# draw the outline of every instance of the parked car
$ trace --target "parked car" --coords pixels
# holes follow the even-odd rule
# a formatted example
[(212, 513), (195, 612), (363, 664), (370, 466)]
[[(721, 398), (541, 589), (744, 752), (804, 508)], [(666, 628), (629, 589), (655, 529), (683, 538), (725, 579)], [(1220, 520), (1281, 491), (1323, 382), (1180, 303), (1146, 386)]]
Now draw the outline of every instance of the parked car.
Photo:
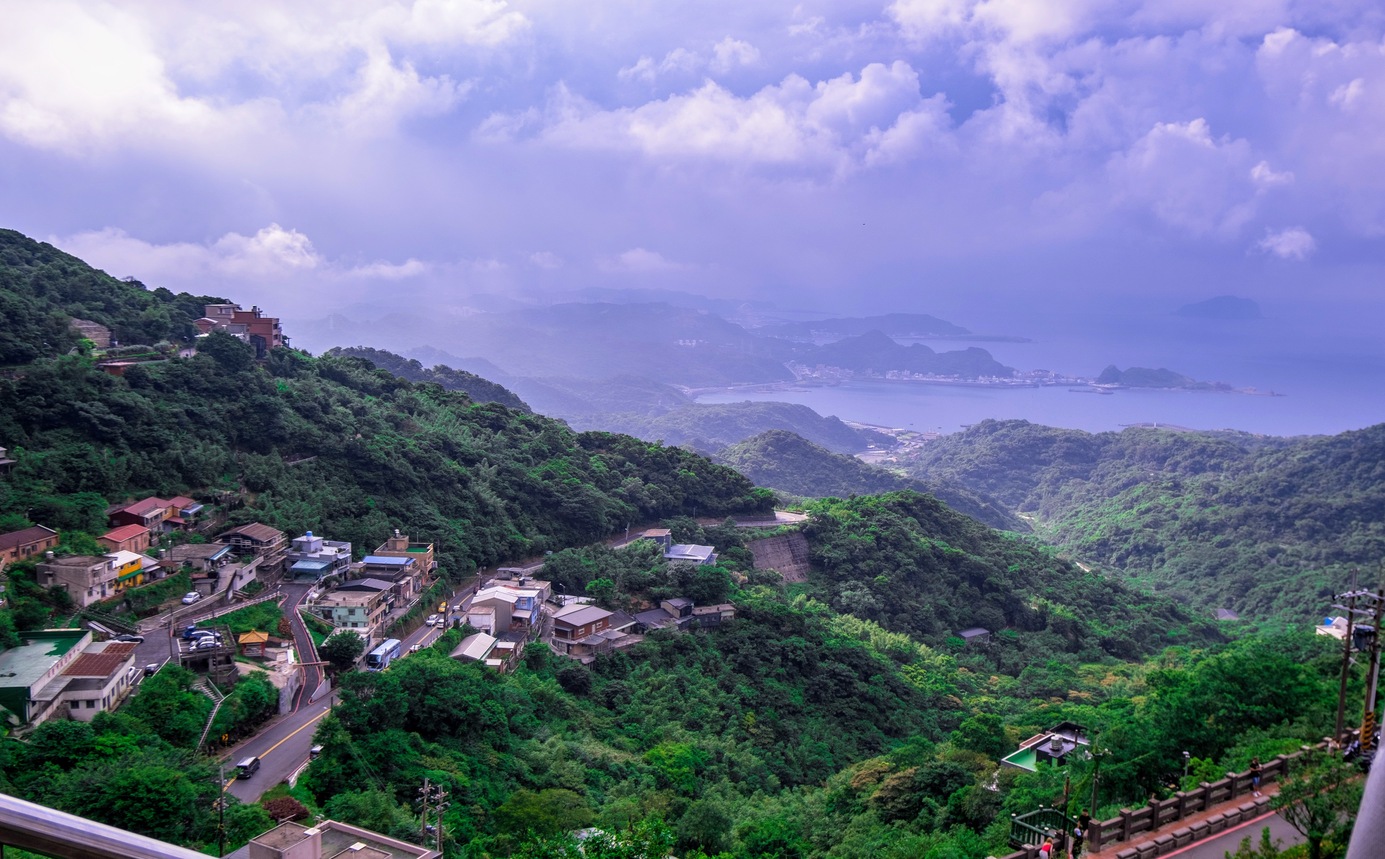
[(182, 599), (182, 603), (185, 605), (190, 605), (200, 600), (202, 595), (198, 592), (187, 592)]
[(121, 634), (114, 636), (113, 640), (118, 642), (133, 643), (143, 643), (145, 639), (144, 636), (136, 634)]
[(206, 650), (218, 648), (222, 645), (220, 638), (199, 638), (193, 646), (194, 650)]

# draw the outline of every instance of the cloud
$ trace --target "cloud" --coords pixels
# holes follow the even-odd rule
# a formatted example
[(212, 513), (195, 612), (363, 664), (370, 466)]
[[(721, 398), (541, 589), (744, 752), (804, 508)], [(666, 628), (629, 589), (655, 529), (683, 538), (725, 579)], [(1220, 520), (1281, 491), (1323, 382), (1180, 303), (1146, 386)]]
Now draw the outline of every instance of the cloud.
[(727, 36), (714, 46), (710, 67), (714, 73), (725, 74), (734, 70), (738, 67), (756, 65), (761, 59), (760, 52), (750, 43)]
[(1317, 250), (1317, 242), (1308, 231), (1301, 227), (1291, 227), (1280, 230), (1267, 230), (1266, 235), (1257, 243), (1256, 248), (1263, 252), (1271, 254), (1285, 260), (1304, 261)]
[(527, 137), (552, 146), (593, 150), (635, 151), (656, 159), (694, 158), (742, 163), (844, 169), (863, 164), (902, 159), (923, 145), (925, 133), (946, 131), (946, 100), (921, 98), (918, 74), (908, 63), (897, 61), (887, 66), (876, 62), (865, 67), (858, 78), (849, 73), (813, 84), (796, 74), (743, 98), (709, 79), (695, 90), (631, 108), (602, 109), (561, 86), (552, 92), (544, 112), (491, 116), (479, 128), (480, 139), (504, 143)]
[(56, 1), (8, 8), (0, 37), (0, 135), (30, 146), (82, 157), (120, 147), (165, 150), (237, 140), (262, 148), (269, 134), (314, 133), (325, 118), (339, 131), (377, 136), (392, 132), (403, 119), (447, 112), (469, 93), (473, 84), (444, 70), (421, 72), (423, 61), (432, 67), (457, 61), (439, 58), (439, 50), (458, 47), (493, 50), (518, 38), (529, 26), (526, 18), (498, 0), (422, 0), (384, 3), (349, 1), (295, 6), (292, 15), (268, 3), (206, 4), (173, 7), (142, 0), (117, 5)]
[(530, 255), (529, 260), (531, 264), (541, 269), (552, 270), (560, 268), (564, 265), (563, 259), (556, 254), (548, 251), (541, 251)]
[(601, 270), (609, 272), (621, 272), (641, 274), (652, 274), (687, 270), (691, 266), (669, 260), (658, 252), (638, 247), (626, 251), (613, 258), (600, 260), (598, 266)]
[(1252, 179), (1253, 169), (1243, 166), (1251, 156), (1248, 142), (1227, 137), (1213, 138), (1208, 122), (1200, 117), (1185, 123), (1159, 123), (1124, 153), (1113, 158), (1109, 167), (1116, 187), (1128, 201), (1147, 208), (1162, 221), (1196, 236), (1232, 236), (1254, 216)]
[(398, 280), (420, 276), (427, 273), (431, 268), (428, 264), (414, 258), (410, 258), (403, 263), (397, 264), (380, 261), (352, 268), (346, 273), (352, 277), (371, 279)]

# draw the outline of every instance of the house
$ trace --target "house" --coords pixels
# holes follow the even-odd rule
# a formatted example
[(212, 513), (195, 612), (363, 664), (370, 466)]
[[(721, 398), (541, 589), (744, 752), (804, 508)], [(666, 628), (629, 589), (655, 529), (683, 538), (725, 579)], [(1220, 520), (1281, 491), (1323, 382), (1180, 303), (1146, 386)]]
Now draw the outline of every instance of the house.
[(674, 544), (667, 549), (664, 554), (665, 559), (671, 562), (682, 562), (700, 565), (707, 565), (714, 564), (718, 557), (713, 547), (709, 546), (690, 544)]
[(312, 531), (307, 531), (303, 536), (293, 539), (286, 554), (289, 576), (295, 581), (320, 581), (328, 575), (343, 576), (349, 572), (352, 559), (352, 547), (350, 542), (331, 541), (314, 535)]
[(0, 652), (0, 704), (24, 725), (35, 726), (53, 717), (67, 715), (59, 710), (59, 694), (44, 692), (83, 652), (92, 641), (92, 633), (82, 629), (50, 629), (20, 632), (20, 645)]
[(258, 305), (244, 311), (238, 304), (209, 304), (204, 306), (205, 316), (193, 322), (202, 334), (207, 334), (214, 330), (222, 330), (247, 342), (255, 349), (257, 358), (264, 359), (270, 349), (288, 345), (290, 339), (283, 335), (279, 318), (264, 316)]
[(654, 630), (677, 626), (675, 617), (662, 608), (657, 608), (638, 613), (634, 616), (635, 622), (635, 630), (640, 633), (644, 633)]
[(674, 618), (686, 618), (691, 616), (694, 607), (694, 603), (691, 599), (684, 597), (675, 597), (661, 601), (660, 605), (662, 609)]
[(120, 551), (110, 554), (116, 571), (115, 589), (117, 592), (144, 584), (146, 580), (146, 561), (150, 562), (153, 567), (152, 560), (143, 555), (134, 552), (124, 551)]
[(403, 534), (396, 528), (390, 538), (372, 554), (377, 557), (396, 557), (413, 558), (424, 575), (431, 576), (437, 569), (435, 550), (432, 543), (412, 542), (408, 536)]
[(329, 622), (337, 629), (349, 629), (357, 632), (369, 641), (376, 638), (388, 613), (387, 592), (371, 590), (344, 591), (337, 589), (318, 597), (309, 608), (313, 614)]
[(114, 555), (98, 556), (70, 556), (50, 558), (37, 566), (39, 584), (46, 588), (57, 587), (66, 591), (77, 607), (83, 608), (114, 595), (118, 574)]
[(511, 630), (513, 623), (514, 607), (520, 597), (516, 595), (496, 588), (494, 593), (489, 594), (480, 602), (473, 598), (466, 617), (466, 623), (475, 629), (484, 631), (497, 636)]
[(1023, 741), (1017, 751), (1000, 761), (1004, 765), (1036, 772), (1039, 764), (1048, 763), (1062, 767), (1073, 753), (1084, 754), (1091, 743), (1085, 729), (1073, 722), (1062, 722), (1051, 729)]
[(176, 569), (186, 566), (198, 572), (216, 574), (232, 560), (232, 546), (216, 543), (206, 544), (183, 544), (175, 546), (168, 550), (167, 559)]
[(13, 467), (17, 464), (17, 460), (10, 458), (5, 447), (0, 447), (0, 476), (7, 476), (12, 471)]
[(441, 853), (412, 843), (389, 837), (373, 831), (331, 820), (321, 820), (310, 828), (289, 820), (253, 839), (244, 847), (229, 854), (227, 859), (440, 859)]
[(955, 634), (962, 639), (966, 644), (985, 644), (990, 642), (991, 638), (991, 632), (984, 628), (978, 627), (974, 627), (959, 631)]
[(513, 584), (492, 585), (478, 591), (472, 599), (472, 606), (487, 606), (497, 598), (503, 599), (511, 616), (509, 623), (516, 626), (533, 627), (539, 623), (542, 616), (541, 610), (543, 603), (552, 595), (551, 583), (522, 577)]
[(259, 570), (266, 572), (273, 573), (282, 571), (288, 548), (287, 538), (283, 532), (261, 523), (251, 523), (222, 533), (217, 538), (217, 542), (231, 546), (235, 552), (243, 558), (259, 558)]
[(113, 710), (129, 695), (139, 674), (135, 669), (136, 644), (108, 641), (88, 645), (78, 657), (64, 668), (59, 678), (41, 693), (53, 696), (58, 707), (66, 707), (68, 718), (78, 721), (91, 721), (97, 713)]
[(657, 543), (667, 551), (672, 545), (671, 530), (666, 528), (655, 528), (644, 531), (642, 535), (642, 539), (650, 540)]
[(138, 525), (148, 528), (152, 534), (161, 534), (166, 531), (189, 530), (196, 526), (200, 514), (204, 509), (203, 505), (186, 496), (178, 496), (168, 499), (151, 496), (126, 505), (113, 507), (107, 511), (110, 526)]
[(485, 661), (495, 648), (499, 639), (486, 633), (478, 632), (463, 639), (450, 655), (452, 658), (464, 661)]
[(574, 603), (553, 614), (553, 638), (551, 644), (555, 651), (578, 658), (589, 656), (615, 647), (617, 641), (628, 637), (625, 633), (612, 629), (610, 622), (615, 613), (593, 605)]
[(706, 606), (696, 606), (692, 610), (693, 625), (702, 628), (709, 628), (721, 625), (725, 621), (734, 619), (736, 611), (735, 606), (729, 603)]
[(35, 525), (21, 530), (0, 534), (0, 569), (4, 568), (7, 564), (26, 559), (56, 548), (59, 542), (58, 531), (39, 525)]
[(361, 561), (351, 566), (350, 573), (356, 579), (371, 578), (390, 582), (394, 601), (400, 605), (405, 605), (413, 601), (424, 590), (423, 572), (416, 557), (404, 557), (369, 555)]
[(149, 549), (152, 541), (151, 532), (147, 526), (131, 524), (115, 528), (98, 537), (96, 540), (112, 552), (123, 551), (141, 553)]

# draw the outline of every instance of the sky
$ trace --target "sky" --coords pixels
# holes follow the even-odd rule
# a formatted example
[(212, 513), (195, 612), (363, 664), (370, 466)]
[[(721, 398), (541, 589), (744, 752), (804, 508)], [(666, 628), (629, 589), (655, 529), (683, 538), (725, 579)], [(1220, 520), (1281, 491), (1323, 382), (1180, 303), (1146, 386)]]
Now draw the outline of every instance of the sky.
[(755, 0), (596, 0), (586, 3), (523, 0), (96, 2), (6, 0), (0, 38), (0, 223), (152, 286), (224, 295), (290, 317), (387, 304), (463, 311), (479, 293), (525, 299), (588, 287), (676, 289), (831, 312), (927, 311), (978, 328), (1001, 328), (1040, 307), (1055, 315), (1122, 303), (1164, 309), (1226, 293), (1257, 299), (1271, 311), (1375, 326), (1385, 318), (1385, 8), (1373, 0)]

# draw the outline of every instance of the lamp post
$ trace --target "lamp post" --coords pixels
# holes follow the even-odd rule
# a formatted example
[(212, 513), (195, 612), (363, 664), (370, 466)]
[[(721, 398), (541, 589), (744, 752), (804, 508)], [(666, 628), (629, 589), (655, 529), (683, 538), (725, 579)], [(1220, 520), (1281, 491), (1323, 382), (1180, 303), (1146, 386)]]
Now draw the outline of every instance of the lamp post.
[(1188, 776), (1190, 763), (1190, 752), (1186, 750), (1182, 752), (1183, 760), (1183, 778), (1186, 780)]

